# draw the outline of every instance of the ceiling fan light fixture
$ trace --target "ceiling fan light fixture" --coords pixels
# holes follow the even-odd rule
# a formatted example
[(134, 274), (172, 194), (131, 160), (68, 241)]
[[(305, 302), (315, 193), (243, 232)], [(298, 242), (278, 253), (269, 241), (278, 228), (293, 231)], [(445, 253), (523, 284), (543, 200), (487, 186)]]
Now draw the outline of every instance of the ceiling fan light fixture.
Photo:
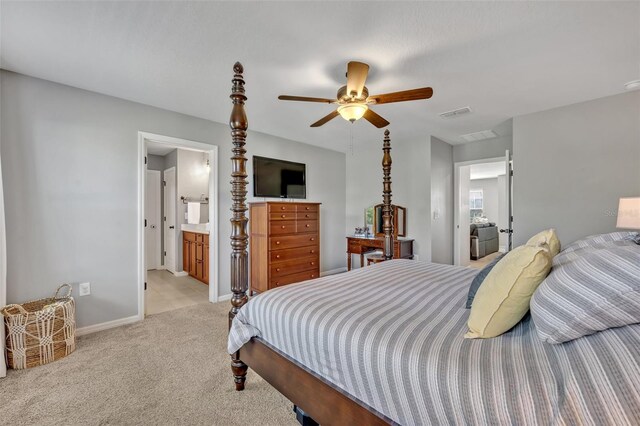
[(348, 103), (338, 107), (337, 112), (346, 120), (352, 122), (352, 123), (361, 118), (362, 118), (368, 109), (368, 107), (366, 104), (356, 103)]

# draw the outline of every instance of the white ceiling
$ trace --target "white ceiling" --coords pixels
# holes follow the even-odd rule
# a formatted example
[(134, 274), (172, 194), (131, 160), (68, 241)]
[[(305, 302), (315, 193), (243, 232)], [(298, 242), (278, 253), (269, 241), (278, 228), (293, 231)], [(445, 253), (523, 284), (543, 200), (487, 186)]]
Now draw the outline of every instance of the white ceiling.
[(163, 143), (159, 143), (150, 141), (147, 141), (146, 145), (148, 154), (160, 156), (164, 156), (177, 148)]
[[(382, 132), (363, 120), (352, 125), (339, 118), (318, 129), (308, 125), (330, 112), (331, 105), (278, 102), (278, 94), (332, 97), (343, 82), (346, 62), (359, 59), (372, 65), (367, 85), (374, 94), (432, 85), (435, 94), (431, 100), (377, 106), (373, 109), (391, 122), (392, 140), (423, 139), (432, 134), (452, 143), (462, 143), (459, 135), (492, 128), (510, 117), (623, 92), (625, 82), (640, 78), (640, 2), (590, 2), (281, 2), (19, 2), (1, 1), (1, 68), (220, 122), (227, 122), (230, 110), (229, 96), (233, 62), (244, 62), (248, 99), (247, 107), (251, 129), (346, 152), (351, 135), (356, 145), (382, 139)], [(470, 105), (474, 113), (450, 121), (438, 117), (438, 113)]]
[(505, 162), (494, 162), (492, 163), (488, 163), (474, 164), (470, 166), (470, 180), (496, 178), (501, 175), (505, 175)]

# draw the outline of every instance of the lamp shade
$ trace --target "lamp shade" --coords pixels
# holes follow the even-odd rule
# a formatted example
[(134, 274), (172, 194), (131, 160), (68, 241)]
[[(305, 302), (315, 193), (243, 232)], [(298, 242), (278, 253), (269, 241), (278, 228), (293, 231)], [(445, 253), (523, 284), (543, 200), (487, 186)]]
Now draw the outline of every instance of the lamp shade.
[(640, 229), (640, 197), (620, 198), (617, 219), (617, 228), (630, 229)]

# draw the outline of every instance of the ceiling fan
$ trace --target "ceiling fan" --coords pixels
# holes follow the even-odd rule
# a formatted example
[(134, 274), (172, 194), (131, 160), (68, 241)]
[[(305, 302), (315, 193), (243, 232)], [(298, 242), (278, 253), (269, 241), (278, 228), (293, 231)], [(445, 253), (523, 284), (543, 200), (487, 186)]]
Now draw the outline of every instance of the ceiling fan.
[(431, 97), (433, 93), (432, 88), (428, 87), (384, 94), (369, 96), (369, 92), (365, 84), (370, 66), (362, 62), (350, 61), (347, 66), (347, 84), (339, 89), (335, 100), (333, 99), (282, 95), (277, 98), (281, 100), (338, 104), (338, 108), (309, 127), (318, 127), (323, 125), (339, 115), (352, 123), (359, 119), (364, 118), (378, 128), (386, 127), (390, 123), (368, 107), (372, 105), (427, 99)]

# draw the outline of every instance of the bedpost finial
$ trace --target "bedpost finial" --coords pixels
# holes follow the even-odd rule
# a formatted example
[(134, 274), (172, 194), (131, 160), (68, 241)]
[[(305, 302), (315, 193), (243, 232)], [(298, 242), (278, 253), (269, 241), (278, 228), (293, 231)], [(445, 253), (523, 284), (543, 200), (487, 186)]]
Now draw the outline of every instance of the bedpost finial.
[(243, 66), (239, 61), (234, 64), (233, 69), (235, 74), (242, 74), (244, 70), (243, 67)]
[(384, 133), (385, 137), (388, 137), (390, 135), (390, 131), (387, 129), (386, 128)]

